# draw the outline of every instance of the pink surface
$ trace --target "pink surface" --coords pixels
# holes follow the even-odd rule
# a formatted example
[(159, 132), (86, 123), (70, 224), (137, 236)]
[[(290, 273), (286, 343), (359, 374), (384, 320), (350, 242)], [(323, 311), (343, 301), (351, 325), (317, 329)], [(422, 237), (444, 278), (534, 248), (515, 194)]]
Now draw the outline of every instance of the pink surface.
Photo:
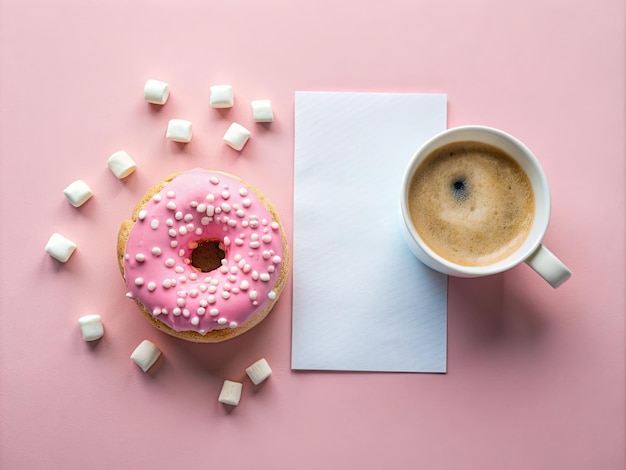
[[(0, 165), (2, 226), (0, 296), (0, 468), (181, 468), (201, 465), (268, 468), (401, 468), (620, 469), (625, 467), (625, 147), (625, 8), (622, 1), (572, 2), (566, 0), (409, 2), (302, 2), (108, 1), (104, 2), (0, 0)], [(232, 172), (259, 186), (275, 204), (292, 234), (293, 106), (294, 90), (446, 92), (449, 99), (449, 125), (482, 124), (503, 128), (523, 140), (539, 156), (552, 187), (553, 215), (545, 243), (575, 272), (573, 278), (556, 292), (524, 265), (507, 274), (479, 280), (449, 280), (448, 375), (290, 372), (290, 285), (270, 316), (255, 330), (220, 346), (186, 344), (155, 331), (126, 298), (115, 260), (116, 229), (148, 185), (173, 171), (201, 166)], [(244, 380), (244, 367), (265, 356), (275, 372), (261, 388), (245, 384), (241, 405), (230, 411), (216, 401), (224, 378)], [(166, 356), (154, 374), (143, 374), (128, 357), (145, 337), (155, 342)], [(80, 248), (66, 265), (59, 265), (42, 251), (53, 230), (76, 240)], [(140, 169), (125, 181), (117, 181), (104, 165), (110, 153), (123, 148), (135, 157)], [(142, 86), (147, 77), (169, 81), (173, 93), (163, 110), (142, 102)], [(103, 315), (105, 337), (96, 346), (82, 342), (76, 319), (89, 312)], [(174, 116), (194, 121), (194, 139), (187, 147), (164, 140), (166, 121)], [(208, 108), (208, 85), (231, 82), (236, 92), (235, 109), (221, 112)], [(241, 154), (223, 145), (220, 138), (233, 119), (253, 128), (253, 136)], [(77, 177), (89, 182), (96, 196), (77, 210), (64, 201), (62, 189)], [(272, 98), (277, 120), (269, 127), (251, 123), (249, 100)]]

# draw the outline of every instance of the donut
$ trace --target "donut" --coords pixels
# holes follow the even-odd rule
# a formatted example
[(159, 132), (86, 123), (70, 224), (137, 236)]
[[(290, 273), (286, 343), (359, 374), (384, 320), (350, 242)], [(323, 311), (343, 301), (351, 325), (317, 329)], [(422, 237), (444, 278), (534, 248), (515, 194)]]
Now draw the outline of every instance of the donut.
[(118, 232), (117, 257), (120, 271), (127, 287), (127, 294), (156, 328), (175, 337), (194, 342), (215, 343), (235, 337), (249, 330), (264, 319), (277, 301), (285, 285), (290, 265), (290, 257), (284, 229), (274, 206), (258, 189), (237, 177), (226, 173), (198, 168), (169, 176), (151, 187), (135, 207), (129, 220), (123, 222)]

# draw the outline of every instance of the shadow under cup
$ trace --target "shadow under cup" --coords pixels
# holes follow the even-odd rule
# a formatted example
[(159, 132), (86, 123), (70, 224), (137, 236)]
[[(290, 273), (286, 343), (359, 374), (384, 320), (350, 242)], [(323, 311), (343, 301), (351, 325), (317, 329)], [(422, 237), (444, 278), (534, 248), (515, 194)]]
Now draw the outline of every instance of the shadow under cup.
[[(476, 277), (499, 273), (508, 270), (530, 257), (540, 245), (548, 226), (550, 215), (550, 195), (546, 177), (537, 159), (523, 143), (503, 131), (483, 126), (463, 126), (450, 129), (433, 137), (422, 146), (412, 158), (405, 172), (402, 183), (401, 200), (402, 226), (405, 238), (412, 252), (425, 264), (442, 273), (462, 277)], [(450, 261), (435, 253), (420, 237), (412, 222), (409, 210), (408, 193), (414, 173), (419, 166), (434, 150), (449, 144), (468, 141), (487, 144), (498, 148), (515, 160), (527, 175), (533, 189), (535, 206), (534, 219), (528, 235), (520, 247), (508, 256), (492, 264), (480, 266), (465, 266)]]

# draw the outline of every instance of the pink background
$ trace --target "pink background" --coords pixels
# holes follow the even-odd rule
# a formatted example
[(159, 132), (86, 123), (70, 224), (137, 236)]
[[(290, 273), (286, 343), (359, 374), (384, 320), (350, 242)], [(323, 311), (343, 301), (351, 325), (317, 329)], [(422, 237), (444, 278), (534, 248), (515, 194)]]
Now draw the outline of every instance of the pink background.
[[(625, 125), (625, 8), (623, 0), (588, 2), (565, 0), (333, 1), (158, 1), (0, 0), (0, 162), (2, 239), (0, 243), (0, 469), (181, 468), (201, 465), (287, 469), (350, 468), (621, 469), (625, 467)], [(540, 158), (552, 186), (553, 216), (545, 243), (574, 270), (574, 277), (556, 292), (525, 266), (493, 278), (449, 281), (448, 375), (291, 372), (290, 368), (291, 286), (266, 321), (247, 335), (220, 345), (189, 345), (154, 331), (127, 299), (115, 262), (116, 230), (146, 187), (173, 171), (201, 166), (233, 172), (258, 185), (275, 202), (292, 236), (293, 107), (295, 90), (443, 92), (449, 94), (449, 125), (482, 124), (503, 128), (522, 139)], [(246, 384), (240, 406), (230, 411), (216, 401), (223, 379), (243, 380), (245, 367), (266, 356), (275, 373), (261, 388)], [(128, 357), (143, 338), (152, 339), (166, 356), (154, 374), (143, 374)], [(60, 265), (42, 251), (53, 230), (74, 239), (80, 248), (66, 265)], [(156, 110), (142, 101), (142, 85), (148, 77), (169, 81), (172, 96), (164, 109)], [(136, 158), (139, 170), (125, 181), (117, 181), (104, 165), (109, 154), (123, 148)], [(96, 346), (82, 342), (76, 319), (89, 312), (103, 315), (106, 335)], [(221, 144), (221, 136), (233, 119), (253, 129), (253, 137), (240, 155)], [(166, 121), (173, 116), (194, 121), (194, 140), (185, 147), (164, 140)], [(218, 112), (208, 107), (209, 84), (232, 83), (237, 102), (231, 111)], [(62, 189), (77, 177), (89, 182), (97, 195), (77, 210), (64, 201)], [(250, 122), (249, 100), (268, 97), (274, 102), (276, 121), (266, 128)]]

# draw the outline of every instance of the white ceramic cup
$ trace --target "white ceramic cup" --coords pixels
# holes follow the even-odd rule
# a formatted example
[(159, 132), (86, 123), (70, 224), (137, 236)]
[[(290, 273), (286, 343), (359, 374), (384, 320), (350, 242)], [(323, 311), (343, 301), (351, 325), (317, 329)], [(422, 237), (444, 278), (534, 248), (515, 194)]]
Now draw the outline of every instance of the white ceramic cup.
[[(500, 130), (482, 126), (463, 126), (446, 130), (427, 141), (410, 160), (402, 181), (401, 200), (402, 230), (411, 251), (426, 265), (445, 274), (461, 277), (479, 277), (503, 272), (523, 262), (527, 264), (547, 281), (552, 287), (557, 288), (571, 277), (571, 272), (559, 259), (542, 244), (549, 222), (551, 206), (548, 182), (538, 160), (524, 144), (512, 136)], [(437, 254), (422, 240), (412, 222), (408, 206), (408, 194), (413, 175), (418, 167), (431, 152), (438, 148), (451, 143), (469, 141), (484, 143), (497, 147), (513, 158), (527, 174), (533, 188), (535, 199), (535, 211), (534, 220), (528, 236), (521, 246), (514, 252), (505, 258), (492, 264), (481, 266), (464, 266), (450, 261)]]

